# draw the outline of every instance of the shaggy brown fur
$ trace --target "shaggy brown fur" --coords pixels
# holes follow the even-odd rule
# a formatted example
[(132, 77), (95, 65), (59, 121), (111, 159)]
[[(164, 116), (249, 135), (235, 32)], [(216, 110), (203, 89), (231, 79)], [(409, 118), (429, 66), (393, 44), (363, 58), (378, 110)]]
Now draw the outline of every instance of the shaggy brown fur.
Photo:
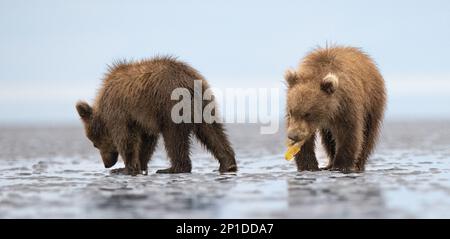
[[(171, 118), (171, 110), (174, 104), (179, 103), (170, 99), (173, 90), (180, 87), (188, 89), (194, 95), (194, 80), (202, 80), (203, 91), (209, 88), (205, 79), (195, 69), (184, 63), (169, 57), (158, 57), (153, 59), (141, 61), (133, 63), (121, 62), (114, 64), (106, 75), (102, 86), (92, 107), (84, 102), (79, 102), (76, 107), (85, 127), (86, 135), (99, 150), (106, 169), (112, 167), (117, 161), (119, 154), (125, 162), (125, 168), (112, 171), (135, 175), (147, 170), (147, 165), (156, 147), (159, 134), (163, 136), (166, 150), (171, 162), (171, 168), (156, 171), (160, 173), (187, 173), (191, 171), (190, 148), (192, 131), (197, 138), (218, 160), (220, 164), (219, 172), (237, 171), (234, 152), (220, 123), (209, 124), (205, 123), (174, 123)], [(207, 105), (210, 101), (204, 101), (203, 106)]]
[(320, 133), (324, 147), (329, 157), (329, 164), (325, 169), (338, 170), (345, 172), (356, 171), (363, 171), (366, 162), (376, 143), (385, 108), (386, 100), (384, 81), (375, 64), (368, 55), (356, 48), (348, 47), (327, 47), (316, 49), (306, 56), (300, 64), (298, 70), (288, 70), (284, 76), (288, 84), (287, 101), (287, 115), (288, 137), (291, 141), (305, 141), (300, 153), (296, 157), (296, 162), (299, 170), (318, 170), (318, 165), (315, 154), (315, 144), (316, 132)]

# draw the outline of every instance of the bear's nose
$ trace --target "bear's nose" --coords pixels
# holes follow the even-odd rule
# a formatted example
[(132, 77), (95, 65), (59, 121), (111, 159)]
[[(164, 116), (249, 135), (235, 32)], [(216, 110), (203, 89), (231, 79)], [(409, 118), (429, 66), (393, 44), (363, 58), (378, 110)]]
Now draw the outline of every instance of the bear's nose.
[(104, 167), (107, 168), (112, 168), (110, 167), (114, 166), (114, 164), (110, 162), (104, 162)]
[(293, 132), (289, 132), (288, 134), (288, 138), (291, 140), (296, 142), (299, 141), (298, 135), (297, 134)]

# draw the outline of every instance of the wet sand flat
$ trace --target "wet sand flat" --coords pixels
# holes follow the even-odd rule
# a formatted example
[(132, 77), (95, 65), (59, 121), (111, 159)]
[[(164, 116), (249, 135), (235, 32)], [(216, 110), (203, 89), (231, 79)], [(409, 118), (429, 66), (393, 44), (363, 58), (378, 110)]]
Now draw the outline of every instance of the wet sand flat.
[[(86, 138), (81, 127), (0, 127), (0, 218), (450, 218), (450, 122), (389, 122), (385, 124), (378, 148), (370, 160), (365, 173), (357, 174), (344, 174), (326, 171), (314, 172), (296, 172), (295, 163), (283, 160), (284, 146), (283, 131), (275, 135), (259, 135), (259, 127), (255, 125), (227, 125), (228, 132), (236, 152), (240, 170), (237, 174), (221, 174), (214, 172), (218, 167), (218, 163), (196, 143), (192, 152), (193, 170), (192, 174), (162, 175), (153, 172), (168, 166), (168, 161), (162, 147), (161, 142), (150, 164), (148, 176), (136, 176), (110, 175), (108, 170), (103, 168), (99, 155)], [(327, 162), (319, 142), (317, 155), (322, 166)], [(122, 167), (122, 162), (114, 167)]]

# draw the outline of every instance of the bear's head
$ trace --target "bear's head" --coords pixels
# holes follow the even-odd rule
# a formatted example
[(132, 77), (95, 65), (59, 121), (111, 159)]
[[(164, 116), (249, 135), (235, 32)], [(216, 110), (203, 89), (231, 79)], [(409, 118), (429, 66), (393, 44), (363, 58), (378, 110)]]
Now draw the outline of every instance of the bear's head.
[(109, 132), (103, 120), (100, 116), (96, 114), (94, 110), (90, 105), (85, 102), (79, 102), (76, 104), (76, 108), (79, 114), (84, 125), (86, 136), (90, 139), (93, 144), (93, 146), (99, 150), (104, 164), (105, 168), (109, 168), (115, 165), (118, 160), (118, 152), (109, 134)]
[(287, 132), (290, 143), (303, 142), (309, 138), (319, 129), (327, 125), (338, 109), (338, 101), (336, 95), (338, 88), (339, 82), (338, 78), (335, 74), (329, 73), (325, 75), (303, 74), (292, 70), (288, 70), (285, 75), (285, 79), (288, 85), (286, 110), (287, 112)]

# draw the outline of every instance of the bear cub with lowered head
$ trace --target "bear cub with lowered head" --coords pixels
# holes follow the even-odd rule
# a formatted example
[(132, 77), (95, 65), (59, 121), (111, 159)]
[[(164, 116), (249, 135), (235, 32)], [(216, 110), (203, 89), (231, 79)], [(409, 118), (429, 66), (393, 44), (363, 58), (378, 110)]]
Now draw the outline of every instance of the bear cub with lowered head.
[(383, 117), (386, 101), (386, 97), (384, 81), (375, 64), (371, 58), (357, 48), (349, 47), (328, 47), (315, 49), (302, 60), (297, 70), (288, 70), (285, 75), (288, 86), (287, 97), (287, 136), (290, 144), (298, 143), (302, 145), (300, 152), (294, 157), (299, 171), (306, 170), (312, 171), (319, 170), (315, 152), (315, 144), (316, 134), (320, 134), (324, 148), (329, 158), (329, 163), (325, 169), (341, 171), (345, 173), (356, 171), (364, 171), (366, 161), (373, 150), (376, 143)]
[[(171, 117), (171, 109), (177, 102), (171, 101), (171, 93), (178, 88), (183, 88), (189, 90), (190, 94), (194, 96), (194, 80), (201, 81), (202, 93), (209, 88), (205, 79), (195, 69), (184, 63), (169, 57), (157, 57), (157, 58), (131, 63), (123, 62), (114, 64), (106, 75), (101, 88), (92, 107), (85, 102), (77, 103), (76, 108), (84, 124), (86, 135), (100, 152), (105, 167), (109, 168), (116, 164), (119, 154), (125, 162), (125, 168), (117, 169), (111, 172), (134, 175), (147, 173), (147, 165), (156, 147), (159, 135), (162, 134), (166, 150), (171, 162), (171, 167), (163, 170), (158, 170), (157, 173), (191, 173), (190, 146), (192, 133), (218, 160), (220, 165), (219, 172), (233, 172), (237, 170), (234, 153), (221, 124), (217, 122), (207, 123), (203, 121), (199, 123), (174, 123)], [(203, 107), (211, 103), (212, 101), (203, 100)]]

